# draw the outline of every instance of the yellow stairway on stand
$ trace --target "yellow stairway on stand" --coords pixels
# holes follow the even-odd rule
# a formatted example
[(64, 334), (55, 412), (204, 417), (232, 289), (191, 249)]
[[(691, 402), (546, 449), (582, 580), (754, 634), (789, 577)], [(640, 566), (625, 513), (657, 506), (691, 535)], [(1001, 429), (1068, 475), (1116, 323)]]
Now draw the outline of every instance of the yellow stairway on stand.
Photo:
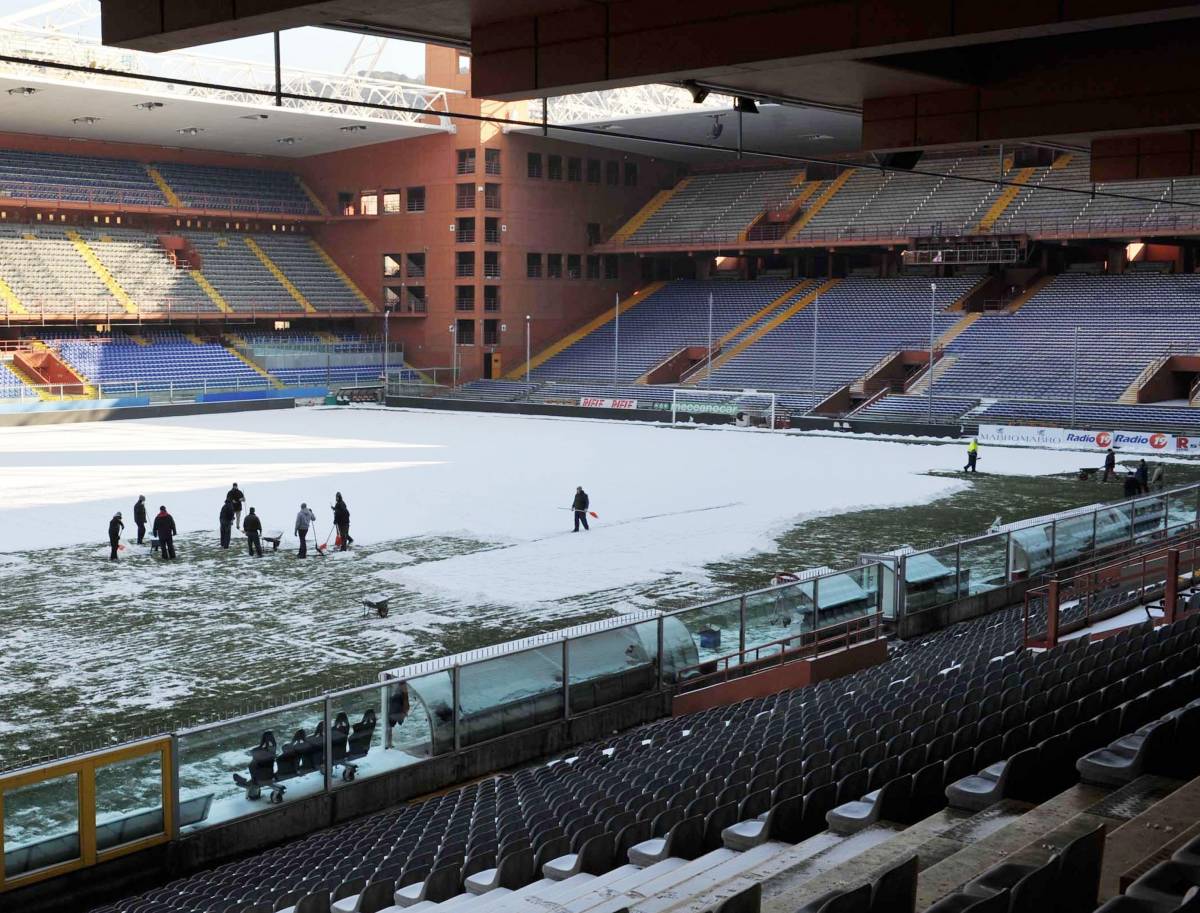
[(170, 206), (176, 208), (181, 208), (183, 204), (178, 196), (158, 169), (148, 164), (144, 166), (147, 173), (163, 194)]
[(4, 302), (6, 314), (26, 315), (28, 312), (14, 291), (3, 278), (0, 278), (0, 301)]
[(1035, 172), (1035, 168), (1022, 168), (1012, 179), (1012, 183), (1003, 190), (980, 221), (976, 229), (977, 233), (990, 230), (1020, 193), (1022, 186), (1028, 182)]
[(243, 240), (245, 244), (280, 283), (294, 300), (300, 305), (305, 312), (314, 314), (318, 311), (290, 280), (258, 244), (249, 236), (244, 236)]
[(223, 313), (228, 314), (234, 311), (224, 298), (199, 270), (191, 269), (188, 273), (192, 278), (200, 287), (219, 310)]
[(846, 169), (829, 183), (796, 223), (788, 231), (785, 238), (790, 239), (794, 238), (808, 223), (837, 193), (846, 183), (855, 172), (855, 169)]
[[(567, 335), (532, 357), (529, 361), (529, 370), (535, 369), (548, 360), (566, 349), (594, 331), (613, 320), (614, 316), (614, 309), (606, 309), (605, 312), (590, 320), (579, 329)], [(621, 315), (665, 286), (666, 282), (658, 281), (649, 284), (621, 302), (617, 309)], [(526, 371), (525, 363), (521, 363), (518, 367), (508, 373), (505, 379), (520, 380), (524, 378)]]
[(811, 304), (820, 296), (839, 284), (840, 279), (828, 279), (819, 286), (812, 288), (801, 298), (776, 313), (730, 349), (721, 353), (712, 363), (712, 369), (717, 369), (744, 351), (772, 330), (781, 325)]
[(351, 278), (315, 240), (310, 238), (308, 242), (312, 248), (324, 262), (356, 296), (371, 313), (379, 310), (374, 303)]
[(789, 301), (791, 301), (799, 294), (814, 280), (805, 279), (744, 320), (721, 337), (718, 342), (718, 349), (726, 345), (760, 321), (766, 318)]
[(330, 213), (327, 207), (315, 193), (299, 176), (295, 176), (295, 180), (301, 189), (309, 199), (320, 215), (325, 217), (329, 217)]
[(68, 229), (66, 235), (81, 256), (127, 313), (135, 315), (139, 313), (137, 305), (106, 266), (102, 263), (83, 237), (73, 229)]
[[(268, 381), (276, 389), (282, 389), (285, 385), (280, 380), (247, 357), (233, 345), (226, 344), (224, 348), (232, 355)], [(238, 340), (244, 345), (246, 341), (233, 334), (226, 334), (226, 338), (231, 342)]]
[(639, 230), (652, 215), (658, 211), (681, 190), (687, 187), (691, 181), (691, 177), (686, 177), (672, 188), (667, 190), (660, 190), (612, 236), (611, 241), (623, 243)]

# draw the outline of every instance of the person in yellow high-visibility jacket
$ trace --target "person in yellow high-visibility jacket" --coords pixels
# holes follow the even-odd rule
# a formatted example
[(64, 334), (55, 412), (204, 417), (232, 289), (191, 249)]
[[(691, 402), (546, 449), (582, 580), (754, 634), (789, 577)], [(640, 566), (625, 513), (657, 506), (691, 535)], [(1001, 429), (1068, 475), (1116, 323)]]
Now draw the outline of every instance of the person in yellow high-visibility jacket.
[(963, 472), (977, 472), (978, 449), (979, 449), (977, 439), (973, 438), (967, 448), (967, 464), (964, 468)]

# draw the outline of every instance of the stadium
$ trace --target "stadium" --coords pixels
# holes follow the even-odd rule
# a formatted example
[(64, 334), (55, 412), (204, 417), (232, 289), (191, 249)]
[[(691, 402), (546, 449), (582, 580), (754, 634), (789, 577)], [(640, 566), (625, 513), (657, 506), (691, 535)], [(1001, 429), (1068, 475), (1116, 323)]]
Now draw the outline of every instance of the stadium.
[(1200, 7), (1163, 0), (1078, 3), (867, 0), (707, 3), (541, 0), (503, 2), (2, 0), (0, 26), (0, 908), (8, 913), (991, 913), (1164, 913), (1200, 910), (1200, 118), (1193, 85)]

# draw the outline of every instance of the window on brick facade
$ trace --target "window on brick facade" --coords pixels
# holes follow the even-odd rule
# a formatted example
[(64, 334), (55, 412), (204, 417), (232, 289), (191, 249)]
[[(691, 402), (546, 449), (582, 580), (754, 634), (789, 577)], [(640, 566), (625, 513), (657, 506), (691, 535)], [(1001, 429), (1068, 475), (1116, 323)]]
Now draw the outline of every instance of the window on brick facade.
[(547, 271), (546, 269), (547, 278), (554, 279), (561, 279), (563, 266), (561, 254), (547, 254)]
[(547, 158), (547, 178), (550, 180), (557, 180), (561, 181), (563, 178), (563, 161), (561, 155), (549, 155)]
[(542, 278), (543, 274), (543, 265), (542, 254), (538, 253), (527, 253), (527, 278)]
[(501, 232), (499, 219), (495, 217), (485, 217), (484, 240), (487, 243), (500, 243), (500, 238)]
[(579, 279), (582, 277), (581, 268), (581, 257), (577, 254), (569, 254), (566, 259), (567, 269), (567, 277), (570, 279)]
[(636, 186), (638, 182), (638, 168), (636, 162), (626, 162), (624, 166), (624, 182), (625, 186)]
[(573, 182), (582, 182), (582, 159), (573, 157), (567, 159), (567, 180)]
[(475, 345), (475, 321), (472, 319), (458, 319), (456, 322), (456, 340), (458, 345), (463, 346)]
[(455, 306), (457, 311), (470, 311), (474, 310), (475, 304), (475, 290), (474, 286), (468, 285), (455, 287)]
[(501, 209), (501, 189), (499, 184), (489, 183), (484, 185), (485, 189), (484, 195), (485, 199), (485, 208), (492, 209)]
[(588, 255), (586, 259), (586, 278), (590, 280), (598, 280), (601, 274), (600, 259), (599, 255)]
[(402, 195), (400, 189), (384, 190), (382, 195), (383, 201), (383, 212), (386, 214), (393, 214), (401, 212), (402, 208)]
[(604, 278), (608, 280), (616, 280), (619, 276), (619, 264), (617, 255), (604, 255)]
[(456, 253), (455, 272), (456, 277), (461, 278), (469, 278), (475, 276), (475, 259), (473, 251), (460, 251)]
[(406, 276), (410, 278), (421, 278), (425, 276), (426, 272), (426, 258), (423, 252), (417, 253), (409, 253), (406, 257)]
[(500, 310), (500, 286), (488, 285), (484, 287), (484, 311), (496, 312)]
[(527, 158), (527, 176), (530, 178), (542, 178), (543, 174), (542, 165), (542, 157), (540, 153), (528, 153)]
[(475, 217), (458, 217), (456, 221), (455, 241), (459, 243), (472, 243), (475, 239)]
[(406, 192), (407, 194), (407, 212), (423, 212), (425, 209), (425, 189), (422, 185), (417, 187), (408, 187)]
[(501, 278), (500, 255), (498, 251), (484, 251), (484, 278), (491, 279), (496, 279)]
[(620, 181), (620, 166), (618, 162), (614, 161), (608, 161), (605, 166), (606, 182), (609, 185), (618, 185)]
[(475, 170), (476, 152), (474, 149), (457, 149), (457, 174), (461, 175), (474, 174)]
[(485, 163), (485, 173), (489, 175), (501, 175), (501, 153), (499, 149), (491, 148), (484, 149)]
[(473, 182), (461, 183), (456, 185), (456, 209), (473, 209), (475, 206), (475, 186)]
[(588, 183), (597, 184), (601, 184), (601, 161), (594, 159), (588, 159), (586, 166), (586, 178)]

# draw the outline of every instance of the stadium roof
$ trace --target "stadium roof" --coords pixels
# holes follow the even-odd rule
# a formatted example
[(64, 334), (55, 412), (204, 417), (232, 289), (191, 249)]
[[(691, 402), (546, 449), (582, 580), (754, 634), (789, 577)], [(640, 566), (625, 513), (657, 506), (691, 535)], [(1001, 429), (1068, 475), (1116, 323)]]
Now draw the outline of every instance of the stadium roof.
[(155, 55), (104, 47), (97, 39), (65, 30), (30, 27), (10, 16), (0, 26), (0, 129), (12, 132), (294, 157), (306, 156), (448, 130), (448, 97), (462, 92), (414, 83), (352, 74), (325, 73), (316, 68), (280, 67), (280, 96), (276, 96), (276, 72), (272, 64), (183, 53)]
[[(103, 88), (87, 84), (0, 73), (0, 124), (6, 132), (100, 140), (283, 157), (302, 157), (445, 130), (437, 125), (368, 119), (358, 116), (337, 116), (296, 109), (183, 97), (166, 92)], [(156, 101), (161, 107), (142, 107)]]
[(480, 98), (513, 99), (558, 95), (657, 82), (677, 83), (766, 101), (819, 104), (863, 112), (863, 147), (877, 151), (1088, 136), (1195, 128), (1200, 122), (1200, 79), (1193, 61), (1200, 37), (1200, 4), (1173, 0), (1027, 0), (1014, 4), (953, 0), (743, 0), (739, 3), (665, 0), (263, 0), (252, 3), (183, 3), (170, 0), (102, 0), (103, 40), (122, 47), (165, 50), (299, 26), (316, 25), (451, 44), (472, 50), (472, 93)]

